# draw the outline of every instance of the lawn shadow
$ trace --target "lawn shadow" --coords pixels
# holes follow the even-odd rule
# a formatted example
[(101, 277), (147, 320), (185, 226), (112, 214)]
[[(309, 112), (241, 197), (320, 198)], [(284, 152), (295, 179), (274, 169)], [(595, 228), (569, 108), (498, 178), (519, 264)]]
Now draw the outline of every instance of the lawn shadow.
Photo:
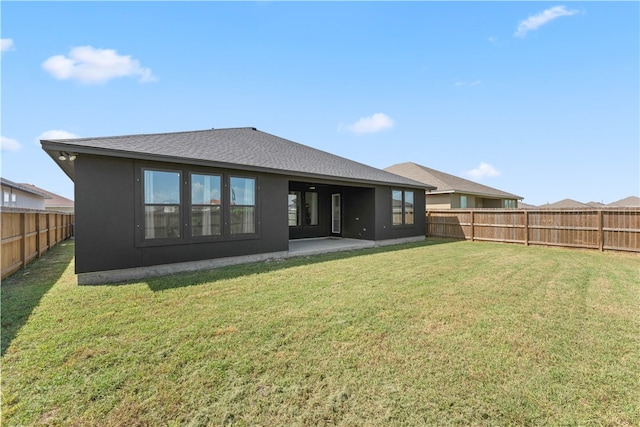
[[(249, 275), (266, 273), (281, 270), (303, 265), (308, 265), (344, 259), (355, 258), (381, 253), (387, 253), (421, 247), (458, 242), (460, 240), (437, 238), (427, 238), (426, 240), (419, 242), (352, 250), (305, 256), (298, 256), (284, 259), (272, 260), (230, 266), (213, 269), (148, 278), (144, 281), (151, 290), (155, 292), (209, 283), (236, 278)], [(140, 280), (121, 283), (122, 285), (140, 283)]]
[(1, 356), (5, 354), (11, 343), (28, 320), (31, 314), (42, 298), (60, 278), (73, 259), (75, 246), (73, 240), (68, 240), (60, 243), (24, 269), (18, 271), (2, 281), (0, 288), (1, 312), (0, 316), (2, 333), (1, 342)]

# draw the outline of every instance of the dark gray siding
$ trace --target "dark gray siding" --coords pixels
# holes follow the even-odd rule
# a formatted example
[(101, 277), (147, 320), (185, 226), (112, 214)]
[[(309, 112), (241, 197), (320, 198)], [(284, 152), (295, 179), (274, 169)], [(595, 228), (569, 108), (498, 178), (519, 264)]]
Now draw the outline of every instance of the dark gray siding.
[[(381, 240), (394, 239), (426, 235), (426, 213), (424, 208), (425, 204), (425, 194), (423, 190), (414, 188), (390, 187), (380, 186), (375, 189), (376, 199), (376, 204), (375, 208), (376, 216), (376, 233), (375, 240)], [(414, 195), (414, 224), (410, 226), (392, 226), (392, 204), (391, 193), (392, 189), (407, 190), (413, 191)]]
[[(287, 200), (288, 178), (279, 175), (243, 172), (161, 163), (137, 162), (133, 160), (84, 155), (78, 157), (75, 164), (76, 234), (76, 272), (80, 273), (118, 269), (264, 253), (288, 250)], [(142, 166), (163, 169), (175, 169), (256, 177), (257, 181), (257, 235), (249, 238), (244, 236), (235, 238), (229, 237), (215, 241), (201, 242), (185, 241), (187, 242), (147, 245), (141, 238), (142, 228), (138, 226), (142, 209), (142, 196), (136, 180)]]
[(75, 265), (76, 273), (135, 267), (142, 265), (142, 252), (135, 248), (134, 197), (134, 160), (82, 155), (75, 160), (75, 211), (76, 219), (75, 234), (76, 256)]

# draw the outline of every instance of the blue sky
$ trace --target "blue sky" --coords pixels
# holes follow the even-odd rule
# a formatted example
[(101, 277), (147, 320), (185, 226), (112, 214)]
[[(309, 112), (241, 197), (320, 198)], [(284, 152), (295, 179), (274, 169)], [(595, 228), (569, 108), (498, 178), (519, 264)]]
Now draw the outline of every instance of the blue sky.
[(73, 199), (73, 183), (41, 149), (37, 139), (71, 136), (87, 137), (249, 126), (379, 168), (408, 160), (525, 197), (523, 202), (537, 205), (566, 198), (609, 203), (640, 192), (639, 2), (321, 2), (313, 3), (279, 2), (1, 2), (1, 96), (2, 176), (13, 181), (30, 183)]

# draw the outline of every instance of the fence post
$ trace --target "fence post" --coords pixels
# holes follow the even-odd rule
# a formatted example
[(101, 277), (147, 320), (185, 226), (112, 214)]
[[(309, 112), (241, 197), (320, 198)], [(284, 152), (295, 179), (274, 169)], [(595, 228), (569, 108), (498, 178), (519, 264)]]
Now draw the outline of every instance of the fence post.
[(20, 247), (22, 267), (23, 269), (26, 268), (27, 262), (27, 258), (26, 251), (27, 253), (26, 234), (26, 213), (20, 213), (20, 226), (21, 240)]
[(528, 211), (526, 210), (524, 210), (524, 234), (525, 232), (524, 240), (525, 246), (529, 246), (529, 241), (528, 237), (529, 231), (529, 218)]
[(603, 210), (598, 208), (597, 212), (597, 216), (598, 236), (598, 242), (599, 250), (602, 252), (604, 249), (604, 242), (603, 221)]
[(470, 210), (470, 224), (471, 222), (470, 231), (471, 229), (470, 233), (471, 241), (474, 241), (474, 219), (475, 221), (474, 214), (474, 210)]
[(36, 254), (37, 258), (41, 258), (40, 243), (40, 215), (39, 213), (35, 213), (35, 219), (36, 239)]

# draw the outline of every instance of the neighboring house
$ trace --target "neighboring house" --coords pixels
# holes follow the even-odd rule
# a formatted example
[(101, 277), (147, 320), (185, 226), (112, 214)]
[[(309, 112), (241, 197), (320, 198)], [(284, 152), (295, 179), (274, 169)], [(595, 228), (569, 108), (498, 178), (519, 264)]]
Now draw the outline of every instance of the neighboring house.
[(42, 192), (21, 184), (16, 183), (0, 177), (0, 183), (2, 195), (2, 207), (22, 208), (26, 209), (43, 210), (45, 209), (45, 199), (50, 197)]
[(610, 203), (605, 206), (609, 207), (640, 207), (640, 197), (634, 196), (630, 196), (623, 199)]
[(48, 191), (38, 187), (32, 184), (22, 183), (23, 187), (31, 189), (46, 195), (48, 197), (45, 201), (45, 210), (56, 211), (54, 212), (74, 213), (74, 202), (71, 200), (57, 194)]
[(518, 200), (522, 200), (522, 197), (465, 179), (429, 168), (412, 162), (408, 162), (394, 165), (384, 169), (389, 172), (397, 174), (433, 187), (426, 192), (426, 209), (477, 208), (516, 208)]
[(598, 208), (604, 207), (605, 205), (604, 203), (593, 201), (591, 201), (586, 203), (589, 207)]
[(290, 239), (329, 237), (355, 238), (385, 244), (425, 239), (426, 215), (423, 209), (414, 210), (412, 206), (423, 206), (426, 186), (421, 183), (346, 159), (251, 128), (236, 128), (170, 133), (41, 141), (42, 147), (75, 184), (75, 213), (76, 271), (79, 283), (93, 283), (100, 274), (106, 282), (110, 271), (128, 269), (133, 277), (179, 271), (188, 263), (206, 268), (209, 259), (255, 260), (286, 256)]
[(520, 209), (536, 209), (537, 207), (537, 206), (529, 204), (524, 203), (520, 201), (518, 201), (517, 204), (517, 208)]
[(583, 203), (570, 199), (564, 199), (553, 203), (549, 203), (538, 206), (538, 208), (543, 209), (566, 209), (587, 208), (591, 208), (588, 204)]

